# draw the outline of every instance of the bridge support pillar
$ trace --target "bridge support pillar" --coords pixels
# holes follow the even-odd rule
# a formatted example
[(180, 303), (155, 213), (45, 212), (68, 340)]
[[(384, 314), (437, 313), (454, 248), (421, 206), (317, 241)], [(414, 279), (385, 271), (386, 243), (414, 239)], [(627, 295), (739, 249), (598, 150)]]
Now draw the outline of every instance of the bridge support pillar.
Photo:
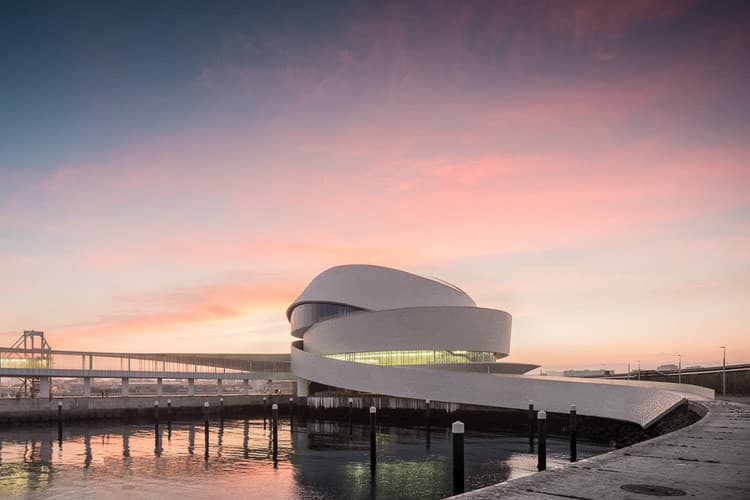
[(188, 380), (187, 393), (188, 396), (194, 396), (195, 394), (195, 379), (189, 378), (191, 379), (186, 379)]
[(91, 395), (91, 377), (84, 377), (83, 396), (84, 397), (90, 397)]
[(162, 396), (163, 390), (163, 379), (161, 378), (157, 378), (156, 394), (158, 397)]
[(310, 382), (304, 379), (298, 378), (296, 383), (297, 389), (297, 397), (307, 397), (309, 394), (309, 388)]
[(122, 378), (121, 379), (121, 396), (125, 397), (129, 396), (129, 378), (125, 377), (124, 377)]
[(217, 382), (218, 395), (220, 396), (223, 394), (222, 379), (218, 379)]
[(249, 395), (249, 381), (248, 379), (244, 379), (243, 381), (243, 385), (242, 394), (246, 396)]
[(40, 377), (39, 396), (40, 399), (48, 399), (50, 396), (50, 377)]

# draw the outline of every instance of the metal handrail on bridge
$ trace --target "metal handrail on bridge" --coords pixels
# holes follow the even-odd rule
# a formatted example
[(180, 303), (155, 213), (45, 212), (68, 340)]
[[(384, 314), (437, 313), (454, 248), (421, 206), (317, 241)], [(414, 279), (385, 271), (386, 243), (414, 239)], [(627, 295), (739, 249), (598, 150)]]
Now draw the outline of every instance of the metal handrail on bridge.
[(253, 378), (258, 378), (261, 373), (269, 373), (282, 374), (291, 372), (289, 355), (277, 354), (201, 354), (179, 353), (130, 353), (56, 350), (45, 348), (0, 348), (0, 376), (67, 376), (84, 376), (88, 375), (96, 377), (109, 376), (159, 376), (179, 378), (189, 377), (193, 375), (203, 378), (241, 378), (243, 374), (254, 374)]

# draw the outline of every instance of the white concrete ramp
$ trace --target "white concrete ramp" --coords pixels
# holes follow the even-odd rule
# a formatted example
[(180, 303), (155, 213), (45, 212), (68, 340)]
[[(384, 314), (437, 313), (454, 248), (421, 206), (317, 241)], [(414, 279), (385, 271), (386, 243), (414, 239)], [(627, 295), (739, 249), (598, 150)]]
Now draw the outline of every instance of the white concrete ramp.
[(699, 400), (713, 400), (714, 390), (696, 386), (667, 383), (537, 376), (488, 374), (465, 372), (451, 372), (421, 367), (399, 366), (381, 366), (331, 359), (300, 349), (296, 342), (292, 349), (292, 370), (298, 377), (336, 387), (391, 396), (516, 409), (527, 409), (529, 400), (534, 400), (536, 409), (567, 414), (571, 404), (575, 404), (579, 414), (631, 422), (646, 428), (686, 399)]

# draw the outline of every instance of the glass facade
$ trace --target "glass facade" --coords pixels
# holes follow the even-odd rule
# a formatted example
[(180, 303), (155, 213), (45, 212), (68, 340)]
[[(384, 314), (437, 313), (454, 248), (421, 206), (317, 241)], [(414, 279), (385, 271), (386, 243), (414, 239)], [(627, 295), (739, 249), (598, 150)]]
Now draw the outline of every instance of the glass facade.
[(345, 316), (362, 311), (364, 309), (344, 305), (329, 303), (307, 303), (296, 306), (292, 311), (290, 320), (290, 324), (292, 333), (310, 326), (318, 322), (336, 317)]
[(449, 364), (479, 362), (496, 362), (495, 354), (491, 352), (471, 351), (427, 350), (408, 350), (406, 351), (349, 352), (323, 355), (323, 357), (339, 360), (385, 366), (406, 365)]

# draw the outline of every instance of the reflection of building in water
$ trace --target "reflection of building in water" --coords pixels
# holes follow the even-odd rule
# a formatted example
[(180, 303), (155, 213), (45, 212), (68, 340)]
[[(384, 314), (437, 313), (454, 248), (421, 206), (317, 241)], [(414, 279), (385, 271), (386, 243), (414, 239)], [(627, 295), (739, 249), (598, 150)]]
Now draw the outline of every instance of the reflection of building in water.
[[(208, 461), (204, 462), (201, 424), (198, 451), (194, 453), (196, 427), (186, 422), (174, 422), (172, 440), (165, 443), (159, 455), (154, 450), (155, 435), (153, 425), (138, 425), (66, 423), (63, 447), (57, 448), (55, 426), (20, 427), (0, 430), (0, 497), (60, 497), (88, 496), (106, 498), (119, 495), (138, 497), (146, 487), (150, 497), (221, 497), (283, 499), (294, 497), (325, 497), (344, 498), (368, 497), (372, 487), (369, 463), (367, 426), (354, 424), (351, 434), (347, 424), (310, 420), (295, 421), (294, 431), (288, 419), (282, 419), (279, 435), (278, 469), (274, 469), (270, 450), (271, 429), (258, 420), (226, 420), (219, 451), (219, 421), (211, 422)], [(395, 497), (412, 488), (418, 488), (432, 498), (444, 496), (449, 490), (450, 437), (445, 429), (434, 429), (430, 454), (425, 452), (425, 434), (419, 429), (379, 427), (377, 439), (384, 460), (379, 461), (376, 477), (378, 497)], [(527, 445), (523, 439), (481, 434), (471, 437), (475, 445), (467, 449), (467, 459), (481, 465), (484, 474), (483, 485), (503, 480), (514, 467), (517, 474), (532, 457), (524, 452)], [(581, 456), (605, 450), (581, 444)], [(563, 446), (550, 437), (551, 445)]]

